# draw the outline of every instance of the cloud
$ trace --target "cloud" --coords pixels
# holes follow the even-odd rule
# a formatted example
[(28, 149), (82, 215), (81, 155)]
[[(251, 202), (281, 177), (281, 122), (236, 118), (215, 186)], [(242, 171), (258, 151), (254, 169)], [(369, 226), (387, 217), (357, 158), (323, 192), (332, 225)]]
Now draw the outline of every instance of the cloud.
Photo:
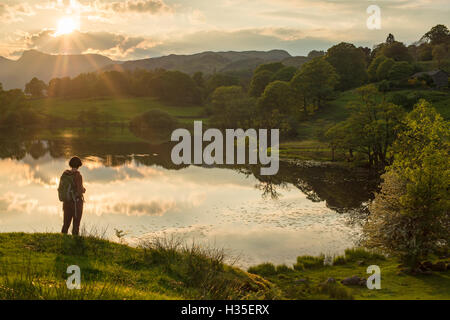
[(170, 11), (170, 7), (167, 6), (163, 1), (159, 0), (128, 0), (123, 2), (111, 2), (101, 3), (100, 8), (113, 11), (117, 13), (130, 13), (128, 12), (137, 13), (147, 13), (154, 14), (166, 11)]
[(4, 23), (10, 23), (14, 22), (23, 21), (23, 17), (27, 16), (31, 16), (35, 14), (35, 12), (31, 6), (27, 3), (23, 3), (15, 5), (10, 5), (2, 3), (0, 3), (0, 18), (3, 24)]
[(23, 212), (30, 213), (38, 206), (38, 201), (34, 199), (27, 199), (25, 195), (9, 192), (0, 197), (0, 213), (11, 212), (15, 212), (21, 213)]
[(82, 32), (76, 31), (70, 34), (55, 36), (55, 30), (51, 29), (46, 29), (34, 34), (25, 33), (17, 42), (25, 44), (25, 49), (35, 49), (46, 53), (55, 54), (61, 53), (70, 54), (95, 53), (105, 54), (113, 58), (118, 59), (128, 57), (134, 52), (132, 51), (147, 39), (140, 37), (135, 37), (106, 32)]

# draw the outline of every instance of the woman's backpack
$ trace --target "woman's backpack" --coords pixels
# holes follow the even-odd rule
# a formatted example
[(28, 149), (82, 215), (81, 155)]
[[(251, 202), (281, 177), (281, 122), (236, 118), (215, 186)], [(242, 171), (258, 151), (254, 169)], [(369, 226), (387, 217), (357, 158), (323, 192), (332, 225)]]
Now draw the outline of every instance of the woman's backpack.
[(75, 197), (75, 185), (74, 176), (72, 175), (67, 174), (63, 173), (61, 177), (59, 182), (58, 193), (59, 200), (62, 202), (70, 201), (74, 201)]

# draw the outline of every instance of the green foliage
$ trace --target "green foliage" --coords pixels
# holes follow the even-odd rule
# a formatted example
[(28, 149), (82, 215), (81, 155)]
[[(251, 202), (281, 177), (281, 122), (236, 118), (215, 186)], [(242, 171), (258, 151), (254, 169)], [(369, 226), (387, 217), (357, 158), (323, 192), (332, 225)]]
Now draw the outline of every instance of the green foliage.
[(94, 73), (81, 74), (71, 80), (69, 77), (63, 78), (55, 78), (50, 80), (47, 91), (49, 97), (76, 98), (110, 97), (139, 96), (156, 97), (167, 103), (174, 103), (179, 105), (202, 104), (202, 91), (204, 88), (198, 86), (196, 82), (187, 74), (177, 71), (154, 70), (154, 71), (137, 70), (132, 72), (130, 71), (121, 72), (117, 71), (109, 71)]
[(429, 29), (431, 30), (426, 33), (425, 33), (421, 40), (425, 40), (432, 44), (433, 45), (438, 45), (443, 43), (447, 43), (447, 45), (450, 41), (450, 32), (446, 26), (444, 25), (439, 24)]
[(433, 59), (437, 61), (439, 69), (440, 67), (441, 69), (443, 60), (449, 57), (449, 51), (450, 43), (448, 44), (440, 44), (433, 47), (432, 53)]
[(351, 152), (356, 151), (367, 155), (368, 161), (370, 166), (383, 166), (389, 163), (392, 157), (389, 153), (389, 147), (395, 139), (397, 134), (401, 129), (402, 120), (404, 116), (404, 112), (402, 108), (394, 104), (385, 102), (384, 100), (380, 101), (379, 93), (374, 85), (368, 85), (358, 89), (357, 91), (360, 97), (360, 101), (349, 105), (351, 112), (349, 117), (344, 121), (332, 127), (326, 133), (326, 137), (330, 140), (330, 145), (334, 148), (344, 148), (350, 150), (350, 157), (354, 156)]
[(261, 276), (269, 276), (277, 274), (276, 267), (271, 263), (265, 263), (261, 264), (258, 264), (260, 265), (250, 267), (248, 270), (249, 273), (257, 274)]
[(320, 56), (319, 58), (315, 58), (309, 62), (304, 64), (291, 81), (291, 86), (296, 99), (296, 103), (300, 105), (305, 113), (307, 110), (308, 106), (313, 106), (317, 108), (321, 107), (325, 101), (331, 97), (338, 82), (339, 77), (332, 65)]
[(253, 98), (248, 96), (240, 86), (224, 86), (216, 88), (216, 89), (211, 96), (211, 102), (212, 114), (210, 122), (213, 126), (224, 129), (236, 127), (245, 128), (251, 127), (252, 116), (255, 112), (256, 104), (256, 100)]
[(339, 283), (324, 283), (319, 285), (319, 293), (328, 295), (331, 299), (344, 300), (353, 300), (354, 298), (351, 292), (351, 289), (348, 288)]
[[(239, 269), (223, 264), (224, 255), (222, 250), (199, 246), (195, 244), (189, 245), (177, 240), (167, 239), (154, 239), (143, 243), (137, 248), (107, 241), (96, 236), (83, 234), (79, 237), (64, 236), (59, 234), (49, 234), (1, 233), (0, 238), (0, 252), (7, 252), (7, 256), (0, 254), (0, 299), (168, 299), (272, 299), (277, 297), (270, 283), (255, 275), (251, 275)], [(82, 271), (81, 290), (68, 290), (66, 286), (66, 267), (73, 264), (79, 265)]]
[(285, 67), (281, 62), (273, 62), (275, 63), (270, 63), (262, 64), (257, 67), (254, 72), (254, 74), (256, 74), (263, 71), (268, 71), (274, 74), (276, 73)]
[(224, 73), (215, 73), (209, 77), (206, 81), (207, 94), (211, 94), (216, 89), (219, 87), (224, 86), (235, 86), (240, 85), (239, 80), (238, 78), (232, 75)]
[(195, 81), (188, 75), (178, 71), (167, 71), (157, 78), (158, 88), (157, 96), (163, 100), (171, 103), (182, 104), (201, 104), (201, 94), (199, 90), (196, 85)]
[(272, 81), (277, 81), (277, 80), (281, 81), (285, 81), (289, 82), (294, 76), (297, 71), (298, 70), (294, 67), (290, 66), (286, 66), (278, 70), (277, 72), (273, 74)]
[(413, 60), (411, 55), (410, 55), (407, 47), (402, 43), (397, 41), (393, 41), (392, 43), (386, 43), (383, 47), (381, 51), (381, 54), (396, 61), (405, 61), (410, 62)]
[(258, 101), (258, 108), (265, 114), (271, 113), (275, 109), (279, 110), (280, 113), (284, 114), (288, 114), (291, 110), (293, 103), (293, 95), (289, 83), (284, 81), (274, 81), (269, 84), (265, 89)]
[(294, 265), (294, 269), (297, 270), (313, 269), (322, 268), (324, 265), (324, 255), (316, 257), (317, 256), (301, 256), (297, 257), (296, 265), (295, 263)]
[(379, 64), (379, 65), (377, 69), (376, 74), (378, 80), (382, 80), (387, 79), (390, 71), (393, 66), (394, 66), (395, 62), (393, 59), (389, 58), (388, 58)]
[(25, 93), (37, 98), (44, 96), (44, 92), (47, 88), (47, 86), (44, 81), (40, 80), (35, 77), (32, 80), (25, 85)]
[(343, 42), (330, 48), (327, 53), (326, 59), (335, 69), (339, 77), (339, 82), (337, 86), (337, 90), (345, 90), (359, 86), (367, 81), (366, 61), (364, 52), (361, 49), (357, 48), (352, 44)]
[(395, 160), (383, 176), (384, 181), (371, 206), (369, 220), (364, 228), (366, 238), (365, 243), (368, 247), (380, 249), (390, 253), (399, 254), (405, 262), (413, 266), (421, 259), (441, 248), (448, 248), (450, 239), (449, 231), (450, 223), (450, 202), (448, 196), (448, 192), (450, 180), (450, 171), (448, 159), (450, 130), (449, 123), (440, 116), (428, 102), (422, 99), (406, 118), (406, 128), (400, 134), (392, 147), (395, 154)]
[(264, 91), (266, 87), (271, 81), (274, 74), (274, 73), (268, 70), (262, 70), (258, 72), (255, 72), (250, 84), (249, 93), (251, 96), (255, 97), (259, 97)]
[(414, 70), (413, 66), (409, 63), (405, 61), (400, 61), (402, 62), (397, 62), (393, 64), (388, 73), (388, 79), (393, 80), (401, 80), (407, 78), (412, 75), (412, 74)]
[(375, 81), (378, 79), (377, 74), (377, 70), (379, 65), (387, 59), (384, 55), (379, 55), (372, 61), (368, 68), (368, 76), (370, 81)]
[(427, 43), (424, 43), (420, 45), (418, 49), (418, 60), (423, 61), (428, 61), (432, 60), (432, 47), (431, 45)]
[(386, 257), (378, 252), (370, 251), (364, 248), (352, 248), (350, 249), (346, 249), (345, 252), (345, 260), (348, 262), (357, 262), (362, 260), (366, 262), (374, 262), (382, 260), (386, 260)]

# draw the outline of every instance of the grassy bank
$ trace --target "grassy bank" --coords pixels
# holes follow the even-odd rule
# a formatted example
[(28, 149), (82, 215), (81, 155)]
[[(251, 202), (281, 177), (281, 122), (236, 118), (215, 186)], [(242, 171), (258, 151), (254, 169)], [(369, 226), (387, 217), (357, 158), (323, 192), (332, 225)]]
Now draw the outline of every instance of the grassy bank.
[[(193, 245), (187, 246), (174, 240), (157, 240), (145, 243), (136, 248), (107, 241), (95, 236), (76, 237), (53, 234), (0, 233), (0, 299), (450, 299), (450, 271), (413, 275), (400, 272), (398, 260), (359, 250), (347, 250), (345, 257), (335, 258), (335, 266), (324, 266), (322, 257), (300, 257), (294, 266), (275, 266), (269, 263), (249, 268), (248, 272), (225, 264), (222, 250), (207, 249)], [(366, 269), (371, 263), (381, 267), (381, 290), (369, 290), (364, 286), (344, 286), (339, 280), (355, 275), (367, 278)], [(81, 272), (81, 290), (68, 290), (65, 282), (69, 275), (66, 271), (69, 265), (79, 265)], [(325, 283), (328, 278), (334, 278), (335, 282)]]
[[(332, 265), (324, 265), (324, 257), (301, 256), (297, 258), (297, 263), (292, 266), (281, 265), (277, 266), (268, 263), (249, 268), (249, 272), (260, 275), (274, 284), (283, 292), (283, 296), (288, 299), (327, 299), (331, 298), (338, 299), (406, 299), (410, 300), (425, 299), (450, 299), (450, 270), (439, 272), (429, 272), (413, 275), (406, 271), (397, 259), (393, 257), (389, 258), (360, 249), (348, 249), (344, 256), (335, 257)], [(364, 283), (353, 285), (343, 285), (341, 281), (354, 275), (364, 279), (368, 279), (367, 268), (370, 264), (380, 266), (381, 276), (381, 290), (369, 290)], [(447, 264), (449, 263), (449, 259), (443, 259)]]
[[(50, 234), (0, 233), (0, 299), (233, 299), (248, 299), (273, 298), (275, 290), (268, 282), (256, 275), (249, 274), (239, 269), (224, 264), (221, 250), (209, 250), (194, 246), (185, 247), (175, 241), (159, 241), (144, 243), (138, 249), (124, 245), (107, 241), (94, 236), (80, 237), (65, 236), (58, 234)], [(66, 271), (69, 265), (78, 265), (81, 270), (81, 290), (68, 290), (65, 281), (69, 276)]]

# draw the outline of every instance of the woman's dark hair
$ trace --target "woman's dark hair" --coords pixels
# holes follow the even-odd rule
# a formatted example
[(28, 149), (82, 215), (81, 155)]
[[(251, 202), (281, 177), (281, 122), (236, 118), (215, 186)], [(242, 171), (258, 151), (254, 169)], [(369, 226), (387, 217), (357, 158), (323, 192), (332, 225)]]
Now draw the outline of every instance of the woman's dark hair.
[(77, 168), (77, 169), (82, 166), (82, 162), (80, 158), (78, 157), (74, 157), (72, 158), (71, 158), (69, 162), (69, 166), (72, 168)]

